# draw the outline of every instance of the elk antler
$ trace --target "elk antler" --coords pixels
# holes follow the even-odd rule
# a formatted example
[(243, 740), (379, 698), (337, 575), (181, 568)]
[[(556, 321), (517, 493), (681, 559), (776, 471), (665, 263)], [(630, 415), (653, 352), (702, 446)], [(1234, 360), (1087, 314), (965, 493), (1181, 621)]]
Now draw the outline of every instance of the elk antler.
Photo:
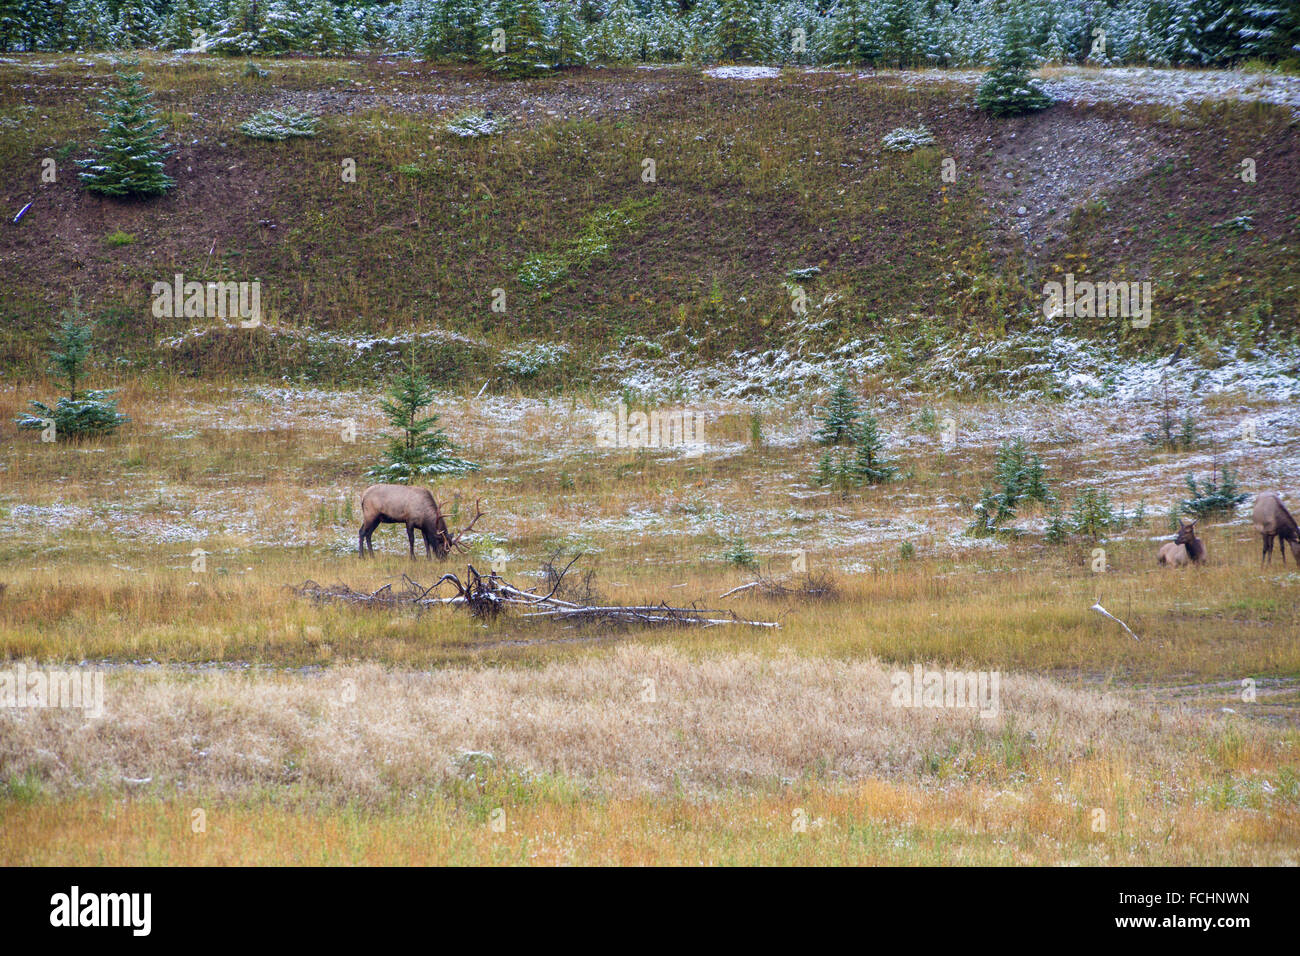
[(447, 538), (449, 547), (454, 547), (463, 553), (468, 552), (468, 548), (460, 543), (462, 536), (469, 532), (480, 517), (484, 514), (479, 506), (481, 499), (476, 499), (476, 514), (469, 524), (464, 528), (453, 538)]

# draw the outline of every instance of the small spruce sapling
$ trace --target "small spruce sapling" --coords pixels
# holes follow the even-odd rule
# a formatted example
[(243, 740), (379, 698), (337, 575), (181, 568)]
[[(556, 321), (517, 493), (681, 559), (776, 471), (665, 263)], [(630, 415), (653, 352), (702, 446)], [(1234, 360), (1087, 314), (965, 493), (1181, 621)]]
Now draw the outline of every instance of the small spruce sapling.
[(138, 72), (119, 72), (119, 87), (107, 90), (100, 99), (97, 115), (104, 123), (90, 157), (79, 161), (79, 178), (87, 190), (112, 197), (155, 196), (165, 192), (176, 183), (164, 170), (164, 164), (172, 149), (164, 140), (165, 128), (152, 103), (150, 91), (144, 86), (142, 74)]
[(369, 470), (368, 475), (379, 480), (396, 483), (407, 483), (419, 476), (461, 474), (479, 468), (476, 463), (458, 457), (456, 447), (439, 426), (437, 413), (422, 417), (423, 410), (432, 404), (436, 397), (432, 382), (411, 362), (405, 371), (395, 377), (386, 398), (379, 405), (398, 434), (391, 437), (384, 453), (385, 462)]
[(1026, 25), (1019, 15), (1011, 13), (1006, 21), (1003, 45), (996, 62), (980, 83), (976, 96), (976, 105), (996, 116), (1014, 116), (1046, 109), (1055, 101), (1030, 74), (1033, 55)]
[(94, 326), (82, 316), (79, 297), (74, 293), (71, 308), (61, 311), (63, 321), (52, 334), (53, 350), (50, 355), (54, 373), (60, 376), (68, 391), (68, 396), (58, 398), (53, 407), (37, 400), (29, 403), (35, 413), (16, 419), (19, 429), (43, 431), (53, 425), (53, 438), (59, 440), (95, 437), (110, 434), (130, 419), (118, 412), (116, 400), (112, 398), (113, 390), (87, 390), (83, 393), (79, 387), (84, 380), (93, 344)]
[(842, 380), (836, 384), (826, 407), (819, 417), (820, 425), (813, 438), (820, 444), (833, 446), (853, 443), (862, 414), (856, 399), (846, 382)]

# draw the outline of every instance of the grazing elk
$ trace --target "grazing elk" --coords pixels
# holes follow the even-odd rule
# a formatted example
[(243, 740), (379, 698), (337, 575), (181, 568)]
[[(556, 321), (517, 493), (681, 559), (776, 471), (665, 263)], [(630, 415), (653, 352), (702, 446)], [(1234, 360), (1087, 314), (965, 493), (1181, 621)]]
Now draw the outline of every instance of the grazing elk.
[(1257, 496), (1252, 515), (1253, 527), (1260, 533), (1264, 541), (1260, 566), (1264, 565), (1266, 559), (1270, 563), (1275, 538), (1281, 538), (1283, 543), (1281, 549), (1282, 559), (1284, 566), (1286, 562), (1286, 545), (1289, 541), (1296, 560), (1300, 565), (1300, 528), (1293, 517), (1285, 507), (1276, 493), (1266, 492)]
[(390, 484), (377, 484), (366, 488), (361, 497), (362, 522), (358, 538), (359, 553), (363, 558), (368, 550), (373, 555), (372, 535), (377, 526), (383, 523), (406, 524), (410, 554), (413, 559), (415, 529), (420, 529), (424, 539), (427, 559), (435, 555), (443, 561), (454, 548), (466, 550), (460, 543), (461, 537), (471, 529), (482, 513), (476, 501), (476, 514), (470, 524), (455, 536), (450, 535), (443, 515), (431, 492), (426, 489)]
[(1180, 520), (1180, 528), (1173, 542), (1167, 542), (1158, 551), (1158, 564), (1174, 567), (1182, 567), (1189, 563), (1200, 564), (1204, 562), (1206, 555), (1205, 543), (1195, 535), (1195, 521)]

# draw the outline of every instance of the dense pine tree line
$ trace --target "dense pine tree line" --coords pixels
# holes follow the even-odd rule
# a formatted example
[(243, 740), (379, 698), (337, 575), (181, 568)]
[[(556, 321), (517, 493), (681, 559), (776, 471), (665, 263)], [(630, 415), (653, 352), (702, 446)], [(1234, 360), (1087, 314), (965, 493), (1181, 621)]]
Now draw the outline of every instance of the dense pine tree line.
[(1300, 4), (1293, 0), (402, 0), (396, 3), (345, 0), (0, 0), (0, 51), (194, 48), (230, 54), (406, 52), (438, 60), (483, 62), (506, 75), (527, 75), (587, 62), (718, 61), (849, 63), (876, 66), (981, 65), (990, 63), (1005, 44), (1004, 32), (1010, 23), (1024, 24), (1028, 54), (1036, 61), (1223, 65), (1250, 58), (1300, 61)]

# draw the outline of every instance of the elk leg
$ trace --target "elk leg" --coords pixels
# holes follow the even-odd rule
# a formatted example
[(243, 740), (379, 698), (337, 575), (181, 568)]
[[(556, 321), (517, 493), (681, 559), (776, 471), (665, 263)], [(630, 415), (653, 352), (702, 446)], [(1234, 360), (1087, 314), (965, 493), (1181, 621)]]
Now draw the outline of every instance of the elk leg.
[(359, 554), (365, 558), (365, 548), (368, 544), (370, 553), (373, 555), (373, 545), (371, 538), (373, 532), (379, 523), (379, 519), (377, 518), (368, 521), (364, 521), (360, 529), (358, 538), (359, 544), (358, 543)]
[(410, 524), (407, 524), (407, 528), (410, 558), (414, 559), (414, 526)]
[(1263, 547), (1261, 559), (1261, 568), (1267, 562), (1271, 564), (1271, 555), (1273, 543), (1273, 536), (1266, 534), (1262, 535), (1263, 543)]

